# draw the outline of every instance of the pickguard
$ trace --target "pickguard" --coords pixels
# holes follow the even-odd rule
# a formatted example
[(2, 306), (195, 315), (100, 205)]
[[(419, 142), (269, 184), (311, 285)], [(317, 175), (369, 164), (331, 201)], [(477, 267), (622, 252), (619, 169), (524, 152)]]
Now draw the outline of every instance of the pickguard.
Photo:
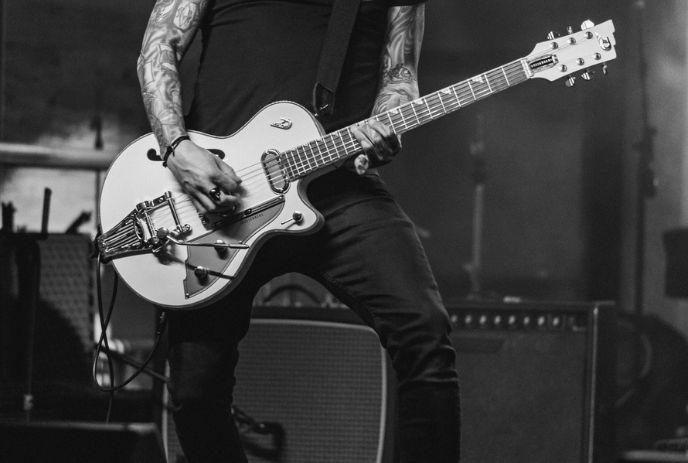
[[(232, 281), (236, 276), (225, 275), (224, 272), (239, 252), (246, 252), (238, 249), (225, 249), (219, 250), (213, 247), (189, 247), (186, 262), (186, 277), (184, 281), (185, 294), (186, 298), (193, 297), (209, 287), (219, 278)], [(285, 203), (281, 201), (254, 214), (249, 215), (229, 225), (206, 234), (194, 241), (196, 243), (215, 243), (218, 239), (227, 242), (244, 242), (275, 219), (283, 209)], [(203, 267), (208, 270), (207, 278), (199, 278), (195, 273), (196, 267)]]

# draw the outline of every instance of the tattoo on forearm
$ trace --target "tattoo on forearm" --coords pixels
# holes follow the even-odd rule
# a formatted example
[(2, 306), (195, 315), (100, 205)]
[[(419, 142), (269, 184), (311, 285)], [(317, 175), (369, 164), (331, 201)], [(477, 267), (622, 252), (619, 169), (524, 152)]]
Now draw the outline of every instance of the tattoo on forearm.
[(381, 83), (372, 113), (378, 114), (418, 97), (417, 67), (424, 30), (425, 14), (425, 7), (422, 5), (395, 7), (390, 10), (386, 45), (383, 52), (382, 61)]
[(208, 0), (158, 0), (154, 6), (144, 36), (141, 51), (137, 65), (137, 69), (145, 108), (153, 131), (162, 150), (177, 137), (186, 133), (184, 125), (180, 83), (177, 65), (194, 36), (206, 7)]

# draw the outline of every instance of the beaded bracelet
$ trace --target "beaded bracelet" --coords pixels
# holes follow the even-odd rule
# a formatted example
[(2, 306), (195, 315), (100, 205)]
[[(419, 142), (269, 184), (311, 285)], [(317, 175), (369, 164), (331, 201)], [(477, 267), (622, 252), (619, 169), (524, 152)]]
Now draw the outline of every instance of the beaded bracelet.
[(167, 148), (163, 157), (163, 167), (167, 167), (167, 162), (170, 155), (174, 155), (175, 150), (182, 141), (191, 139), (188, 135), (183, 135), (178, 137), (170, 143)]

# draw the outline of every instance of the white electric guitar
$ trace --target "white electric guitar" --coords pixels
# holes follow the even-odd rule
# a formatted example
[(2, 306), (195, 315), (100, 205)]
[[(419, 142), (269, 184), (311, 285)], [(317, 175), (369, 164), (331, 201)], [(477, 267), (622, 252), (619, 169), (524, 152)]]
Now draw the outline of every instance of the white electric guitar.
[[(188, 309), (202, 307), (226, 295), (240, 283), (261, 245), (274, 234), (305, 234), (317, 231), (325, 220), (306, 198), (306, 186), (311, 179), (332, 169), (343, 160), (361, 152), (361, 148), (348, 127), (326, 135), (311, 113), (293, 102), (276, 102), (263, 108), (238, 131), (228, 137), (217, 137), (197, 132), (188, 134), (194, 142), (216, 154), (231, 166), (242, 179), (243, 192), (238, 209), (231, 214), (206, 216), (203, 220), (169, 170), (162, 167), (156, 139), (150, 133), (132, 142), (115, 159), (105, 178), (100, 197), (100, 222), (103, 232), (96, 240), (101, 260), (111, 261), (120, 277), (144, 299), (169, 309)], [(594, 66), (616, 58), (613, 22), (609, 20), (598, 25), (585, 20), (580, 31), (558, 38), (551, 34), (546, 41), (537, 44), (529, 55), (373, 117), (400, 134), (532, 78), (541, 78), (553, 81), (564, 77), (571, 86), (577, 76), (589, 80)]]

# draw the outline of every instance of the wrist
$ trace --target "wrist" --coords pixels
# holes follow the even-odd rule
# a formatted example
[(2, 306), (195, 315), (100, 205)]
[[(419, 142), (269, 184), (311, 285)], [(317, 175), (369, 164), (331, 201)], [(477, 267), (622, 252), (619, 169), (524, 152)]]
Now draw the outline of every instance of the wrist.
[(169, 161), (170, 156), (174, 157), (175, 151), (181, 143), (187, 140), (190, 140), (190, 137), (186, 134), (176, 137), (168, 146), (167, 146), (163, 156), (163, 167), (167, 167), (168, 159)]

